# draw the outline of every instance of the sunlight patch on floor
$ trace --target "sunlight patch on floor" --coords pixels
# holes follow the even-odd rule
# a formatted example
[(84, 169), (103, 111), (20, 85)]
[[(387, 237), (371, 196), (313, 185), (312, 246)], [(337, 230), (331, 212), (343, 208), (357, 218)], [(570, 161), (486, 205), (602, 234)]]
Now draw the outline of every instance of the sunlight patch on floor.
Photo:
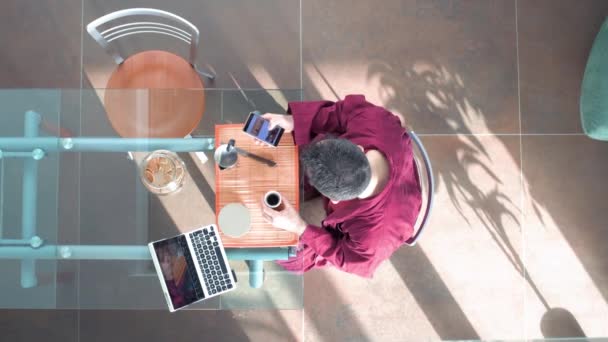
[[(528, 270), (538, 286), (540, 292), (551, 308), (562, 308), (572, 313), (587, 336), (608, 336), (608, 306), (606, 301), (565, 237), (551, 215), (542, 204), (536, 203), (538, 211), (534, 212), (529, 203), (526, 209), (527, 223), (524, 227), (526, 234), (525, 241), (527, 254), (526, 259)], [(526, 300), (527, 304), (527, 328), (530, 338), (543, 337), (538, 323), (547, 310), (534, 292), (528, 287)], [(526, 189), (531, 185), (525, 183)]]
[[(403, 283), (400, 276), (394, 266), (388, 260), (379, 267), (373, 279), (366, 279), (353, 275), (347, 274), (336, 269), (326, 269), (315, 271), (315, 280), (321, 278), (322, 288), (331, 288), (321, 293), (306, 292), (305, 329), (306, 341), (360, 340), (393, 341), (397, 339), (405, 341), (419, 340), (421, 336), (425, 336), (427, 340), (436, 340), (440, 339), (412, 294)], [(325, 298), (329, 293), (333, 294), (331, 298)]]

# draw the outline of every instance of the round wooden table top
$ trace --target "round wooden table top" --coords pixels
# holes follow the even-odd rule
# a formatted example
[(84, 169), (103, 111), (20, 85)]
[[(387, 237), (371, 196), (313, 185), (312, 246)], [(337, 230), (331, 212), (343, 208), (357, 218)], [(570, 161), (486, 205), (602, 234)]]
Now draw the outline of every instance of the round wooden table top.
[(123, 137), (146, 137), (169, 138), (183, 137), (191, 133), (199, 123), (202, 118), (205, 106), (204, 87), (199, 75), (185, 59), (169, 52), (152, 50), (139, 53), (130, 57), (117, 67), (110, 77), (104, 97), (104, 104), (109, 121), (118, 134)]

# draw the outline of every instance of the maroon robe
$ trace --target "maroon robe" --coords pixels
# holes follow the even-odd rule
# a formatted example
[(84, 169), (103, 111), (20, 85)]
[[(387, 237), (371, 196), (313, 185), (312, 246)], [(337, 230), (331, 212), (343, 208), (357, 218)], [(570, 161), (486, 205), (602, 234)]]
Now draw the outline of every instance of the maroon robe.
[(278, 263), (288, 270), (296, 272), (303, 272), (329, 263), (344, 271), (366, 277), (372, 277), (379, 264), (390, 257), (413, 233), (413, 228), (421, 207), (421, 191), (417, 171), (413, 160), (412, 143), (397, 117), (385, 109), (367, 102), (363, 95), (348, 95), (341, 101), (291, 102), (288, 107), (294, 118), (294, 136), (297, 145), (305, 145), (322, 135), (329, 134), (346, 139), (363, 147), (365, 151), (376, 150), (383, 153), (390, 165), (390, 178), (381, 193), (366, 199), (355, 199), (334, 204), (324, 197), (325, 208), (327, 215), (320, 227), (309, 224), (300, 238), (300, 244), (297, 256)]

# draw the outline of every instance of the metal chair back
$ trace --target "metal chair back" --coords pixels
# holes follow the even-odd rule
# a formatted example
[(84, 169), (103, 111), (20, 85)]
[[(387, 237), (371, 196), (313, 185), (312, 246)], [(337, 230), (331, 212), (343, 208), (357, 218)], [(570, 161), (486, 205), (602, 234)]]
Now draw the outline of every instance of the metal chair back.
[[(188, 61), (196, 70), (196, 58), (199, 41), (199, 31), (193, 24), (181, 17), (171, 13), (157, 9), (145, 8), (131, 8), (110, 13), (99, 18), (93, 21), (87, 25), (87, 31), (90, 35), (107, 53), (111, 55), (117, 64), (122, 64), (125, 59), (118, 51), (113, 43), (121, 38), (134, 35), (146, 33), (153, 33), (173, 37), (189, 44), (189, 54)], [(134, 21), (125, 23), (124, 18), (132, 17)], [(146, 21), (137, 21), (145, 17)], [(100, 27), (105, 28), (100, 31)]]
[(423, 201), (420, 213), (414, 229), (414, 235), (403, 243), (409, 246), (414, 246), (420, 238), (424, 230), (427, 226), (433, 204), (434, 192), (435, 185), (432, 167), (427, 151), (419, 138), (414, 131), (408, 131), (408, 134), (416, 147), (414, 153), (415, 157), (414, 159), (421, 184)]

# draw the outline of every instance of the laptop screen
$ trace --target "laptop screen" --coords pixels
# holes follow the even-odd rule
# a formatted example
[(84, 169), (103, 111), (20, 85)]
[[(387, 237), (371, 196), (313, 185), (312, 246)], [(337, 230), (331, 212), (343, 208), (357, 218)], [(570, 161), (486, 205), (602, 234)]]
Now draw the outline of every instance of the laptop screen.
[(174, 308), (177, 309), (190, 304), (198, 300), (195, 289), (195, 284), (194, 280), (199, 278), (194, 267), (188, 267), (188, 261), (185, 256), (189, 254), (185, 236), (181, 235), (174, 238), (159, 241), (153, 244), (154, 248), (168, 292)]

